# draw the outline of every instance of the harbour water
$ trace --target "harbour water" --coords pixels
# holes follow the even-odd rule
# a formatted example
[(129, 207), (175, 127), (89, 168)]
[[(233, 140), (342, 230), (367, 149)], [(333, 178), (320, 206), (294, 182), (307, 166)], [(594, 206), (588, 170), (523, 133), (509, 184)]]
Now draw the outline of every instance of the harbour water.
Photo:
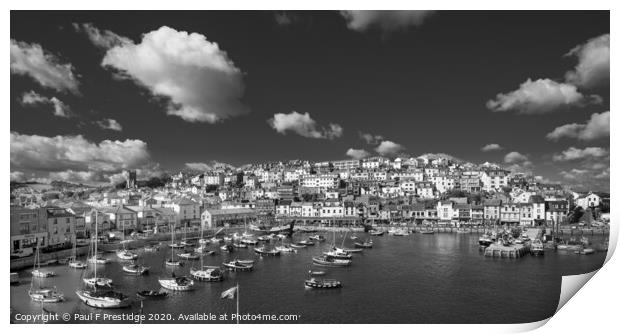
[[(179, 315), (204, 314), (230, 314), (236, 312), (236, 300), (220, 299), (221, 292), (239, 284), (239, 314), (299, 315), (295, 321), (277, 321), (277, 323), (512, 323), (539, 321), (553, 315), (559, 300), (562, 275), (582, 274), (600, 268), (604, 261), (606, 252), (598, 252), (592, 255), (577, 255), (572, 252), (548, 250), (542, 257), (527, 256), (517, 259), (484, 257), (477, 244), (478, 234), (447, 233), (373, 237), (374, 247), (353, 255), (353, 265), (343, 268), (329, 268), (313, 266), (311, 257), (320, 254), (328, 248), (333, 235), (328, 233), (326, 242), (298, 250), (296, 254), (283, 254), (279, 257), (257, 257), (251, 247), (220, 255), (219, 247), (212, 246), (218, 254), (204, 257), (204, 265), (221, 265), (224, 260), (256, 258), (253, 272), (227, 272), (224, 282), (196, 282), (198, 288), (189, 292), (173, 292), (165, 299), (144, 301), (141, 308), (138, 300), (129, 309), (103, 310), (91, 308), (80, 302), (74, 291), (81, 286), (82, 276), (91, 272), (72, 269), (62, 265), (47, 267), (57, 273), (56, 277), (41, 280), (47, 286), (55, 286), (67, 296), (64, 303), (42, 305), (47, 312), (79, 314), (163, 314), (172, 320), (156, 322), (188, 323), (193, 321), (179, 320)], [(135, 299), (136, 291), (148, 289), (159, 290), (158, 277), (170, 277), (171, 268), (163, 266), (164, 259), (170, 255), (170, 247), (161, 247), (157, 253), (145, 253), (139, 250), (140, 263), (152, 268), (147, 276), (131, 276), (123, 273), (122, 264), (113, 252), (104, 255), (113, 261), (98, 267), (98, 274), (114, 279), (116, 289)], [(40, 314), (42, 306), (29, 300), (27, 293), (30, 283), (30, 270), (20, 271), (20, 284), (10, 288), (12, 315), (17, 314)], [(311, 269), (319, 269), (328, 271), (326, 277), (341, 280), (343, 289), (319, 291), (305, 289), (303, 282)], [(189, 273), (192, 262), (175, 269), (177, 275)], [(347, 236), (344, 247), (353, 247), (353, 241)], [(360, 240), (368, 239), (367, 233), (356, 233)], [(94, 317), (84, 322), (107, 322)], [(295, 233), (294, 241), (309, 235)], [(343, 237), (339, 232), (336, 243), (341, 244)], [(236, 322), (229, 320), (208, 322)], [(600, 242), (593, 236), (591, 242)]]

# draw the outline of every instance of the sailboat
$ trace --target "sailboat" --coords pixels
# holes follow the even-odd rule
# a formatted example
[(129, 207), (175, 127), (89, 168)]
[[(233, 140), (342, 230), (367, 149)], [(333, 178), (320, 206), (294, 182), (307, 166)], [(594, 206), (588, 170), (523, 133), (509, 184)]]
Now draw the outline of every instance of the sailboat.
[(196, 269), (193, 266), (190, 270), (190, 275), (195, 279), (202, 281), (219, 281), (223, 280), (223, 274), (219, 266), (205, 266), (203, 262), (203, 258), (200, 256), (200, 267)]
[(43, 303), (53, 303), (62, 302), (64, 299), (64, 295), (56, 290), (56, 288), (48, 288), (39, 286), (38, 288), (34, 289), (34, 284), (35, 278), (41, 278), (52, 277), (48, 276), (35, 274), (35, 271), (39, 271), (40, 263), (40, 248), (38, 243), (35, 256), (35, 261), (33, 273), (33, 277), (31, 281), (31, 285), (28, 293), (32, 301)]
[(192, 242), (188, 240), (187, 235), (187, 223), (185, 227), (184, 225), (184, 233), (182, 241), (179, 244), (184, 247), (189, 246), (193, 246), (193, 244)]
[(87, 278), (83, 278), (84, 283), (89, 286), (95, 287), (100, 286), (111, 286), (113, 280), (108, 278), (102, 277), (97, 277), (97, 264), (109, 262), (109, 259), (97, 256), (98, 250), (98, 224), (97, 219), (98, 215), (96, 213), (95, 224), (95, 230), (94, 245), (93, 252), (95, 255), (89, 259), (89, 263), (95, 264), (94, 269), (94, 273), (93, 277)]
[(121, 243), (122, 245), (122, 249), (117, 251), (116, 253), (120, 260), (132, 261), (136, 259), (137, 259), (138, 255), (126, 249), (125, 244), (125, 224), (126, 223), (122, 222), (122, 239)]
[(172, 228), (171, 239), (171, 246), (170, 244), (171, 250), (171, 258), (166, 260), (165, 263), (166, 265), (171, 266), (180, 266), (181, 264), (180, 262), (175, 260), (174, 255), (174, 249), (179, 247), (175, 247), (174, 240), (175, 233), (174, 224), (171, 224)]
[(283, 240), (281, 240), (280, 245), (275, 247), (276, 250), (285, 253), (295, 253), (298, 251), (294, 248), (290, 247), (290, 245), (285, 245)]
[(41, 269), (40, 266), (40, 249), (39, 244), (37, 244), (37, 248), (36, 250), (34, 268), (32, 272), (32, 276), (34, 277), (43, 278), (47, 278), (52, 277), (56, 275), (55, 272), (49, 270)]
[(158, 280), (160, 284), (163, 288), (175, 291), (189, 291), (195, 289), (195, 282), (190, 278), (186, 276), (181, 276), (177, 277), (173, 268), (172, 274), (170, 278), (159, 278)]
[(200, 254), (204, 254), (210, 252), (206, 245), (208, 245), (210, 241), (209, 240), (204, 238), (204, 228), (202, 223), (201, 226), (200, 237), (198, 241), (198, 242), (200, 246), (195, 249), (195, 252)]
[[(95, 264), (94, 271), (94, 276), (91, 278), (85, 278), (83, 279), (87, 286), (92, 286), (93, 290), (87, 289), (80, 289), (76, 291), (77, 296), (88, 306), (99, 308), (122, 308), (130, 306), (131, 301), (125, 294), (111, 290), (98, 290), (97, 286), (110, 286), (112, 282), (111, 278), (97, 277), (97, 267)], [(94, 253), (97, 254), (98, 226), (97, 217), (95, 223), (95, 238)]]
[(137, 275), (142, 275), (147, 273), (150, 269), (150, 267), (144, 266), (134, 262), (130, 263), (123, 266), (123, 271), (128, 274)]
[(77, 241), (73, 243), (72, 255), (69, 260), (68, 265), (70, 268), (79, 269), (84, 269), (88, 266), (86, 262), (77, 260)]

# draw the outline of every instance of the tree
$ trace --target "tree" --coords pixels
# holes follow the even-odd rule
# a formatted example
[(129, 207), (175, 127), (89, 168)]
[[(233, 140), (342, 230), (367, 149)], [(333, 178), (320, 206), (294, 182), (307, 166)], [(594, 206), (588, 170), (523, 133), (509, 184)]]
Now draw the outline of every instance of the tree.
[(583, 216), (585, 212), (583, 208), (579, 206), (576, 206), (569, 214), (568, 219), (571, 224), (578, 223), (579, 221)]

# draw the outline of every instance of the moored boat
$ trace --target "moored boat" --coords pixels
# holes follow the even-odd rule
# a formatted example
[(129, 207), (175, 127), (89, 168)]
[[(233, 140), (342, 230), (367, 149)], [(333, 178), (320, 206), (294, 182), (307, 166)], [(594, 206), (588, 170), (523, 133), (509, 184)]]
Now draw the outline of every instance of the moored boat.
[(362, 243), (358, 242), (355, 242), (354, 245), (355, 247), (362, 248), (372, 248), (373, 246), (373, 242), (371, 241), (367, 241)]
[(324, 255), (324, 256), (313, 257), (312, 260), (313, 260), (313, 264), (325, 266), (330, 266), (339, 267), (348, 266), (350, 265), (352, 261), (347, 259), (338, 259), (331, 256)]
[(109, 278), (101, 277), (92, 277), (88, 278), (83, 278), (83, 282), (88, 286), (95, 287), (111, 287), (113, 283), (113, 280)]
[(493, 242), (493, 241), (490, 234), (484, 234), (479, 238), (478, 242), (480, 246), (486, 247), (490, 246)]
[(194, 260), (199, 258), (199, 255), (195, 253), (191, 252), (188, 252), (184, 253), (178, 254), (178, 257), (188, 260)]
[(310, 240), (302, 240), (297, 243), (305, 246), (312, 246), (316, 244)]
[(276, 250), (284, 253), (296, 253), (296, 249), (293, 248), (289, 246), (285, 245), (280, 245), (275, 247)]
[(544, 255), (544, 246), (541, 240), (539, 239), (537, 239), (532, 242), (530, 249), (531, 254), (535, 256), (540, 256)]
[(111, 260), (102, 256), (98, 255), (97, 256), (93, 256), (88, 259), (88, 262), (92, 264), (107, 264), (111, 262)]
[(116, 252), (117, 256), (119, 259), (128, 261), (137, 259), (138, 256), (139, 255), (128, 250), (122, 249), (124, 250), (119, 250)]
[(64, 295), (56, 290), (56, 288), (40, 288), (36, 289), (29, 289), (28, 293), (32, 301), (42, 303), (56, 303), (64, 301)]
[(249, 238), (243, 238), (242, 240), (241, 238), (241, 243), (245, 245), (255, 245), (259, 242), (257, 240)]
[(50, 270), (40, 269), (34, 269), (32, 272), (32, 276), (34, 277), (43, 278), (47, 278), (51, 277), (56, 276), (55, 272)]
[(279, 250), (271, 249), (267, 249), (266, 247), (262, 246), (263, 247), (258, 247), (254, 249), (254, 252), (260, 255), (271, 256), (279, 256), (281, 252)]
[(164, 298), (168, 296), (168, 293), (164, 291), (148, 290), (141, 290), (143, 291), (138, 291), (136, 294), (138, 297), (152, 299)]
[(199, 269), (193, 269), (195, 268), (190, 269), (190, 275), (195, 279), (201, 281), (206, 281), (211, 282), (218, 281), (222, 281), (224, 278), (223, 274), (220, 268), (216, 266), (203, 266)]
[(297, 249), (305, 248), (308, 246), (301, 244), (291, 243), (290, 246)]
[(242, 263), (238, 260), (234, 260), (229, 262), (224, 262), (223, 265), (224, 266), (228, 269), (232, 271), (251, 271), (253, 268), (253, 264)]
[(248, 245), (244, 243), (233, 243), (233, 247), (236, 248), (248, 248)]
[(227, 244), (220, 247), (220, 249), (221, 251), (226, 252), (233, 252), (234, 248), (232, 245)]
[(78, 296), (86, 305), (97, 308), (122, 308), (130, 306), (131, 300), (125, 295), (121, 293), (113, 291), (105, 290), (107, 291), (99, 290), (88, 290), (83, 289), (75, 291)]
[(335, 259), (339, 259), (350, 260), (352, 257), (352, 255), (347, 252), (340, 250), (334, 248), (334, 249), (322, 253), (327, 256)]
[(384, 231), (371, 230), (369, 233), (370, 235), (375, 236), (382, 236), (384, 235)]
[(164, 288), (175, 291), (189, 291), (194, 289), (195, 285), (193, 280), (185, 276), (179, 276), (181, 277), (176, 277), (161, 279), (158, 280), (161, 286)]
[(136, 264), (127, 264), (122, 267), (123, 271), (126, 273), (134, 275), (143, 275), (147, 273), (150, 269), (150, 267), (148, 267)]
[(316, 279), (315, 277), (305, 280), (304, 284), (306, 288), (325, 289), (341, 288), (342, 286), (341, 282), (337, 280), (333, 279)]
[(436, 233), (435, 232), (434, 230), (430, 230), (426, 229), (428, 230), (424, 230), (419, 233), (429, 235)]
[(325, 241), (326, 239), (324, 236), (320, 235), (317, 234), (317, 235), (310, 236), (309, 239), (312, 240), (318, 241), (321, 242)]

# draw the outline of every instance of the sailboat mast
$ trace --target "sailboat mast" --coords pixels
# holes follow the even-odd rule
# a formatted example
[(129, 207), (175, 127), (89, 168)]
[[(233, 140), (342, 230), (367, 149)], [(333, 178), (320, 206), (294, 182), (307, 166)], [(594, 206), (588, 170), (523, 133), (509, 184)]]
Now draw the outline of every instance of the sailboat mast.
[(96, 261), (97, 263), (98, 250), (97, 246), (98, 240), (98, 212), (99, 211), (95, 210), (95, 236), (94, 253), (94, 257), (95, 263), (94, 268), (95, 286), (95, 288), (96, 290), (97, 265)]

